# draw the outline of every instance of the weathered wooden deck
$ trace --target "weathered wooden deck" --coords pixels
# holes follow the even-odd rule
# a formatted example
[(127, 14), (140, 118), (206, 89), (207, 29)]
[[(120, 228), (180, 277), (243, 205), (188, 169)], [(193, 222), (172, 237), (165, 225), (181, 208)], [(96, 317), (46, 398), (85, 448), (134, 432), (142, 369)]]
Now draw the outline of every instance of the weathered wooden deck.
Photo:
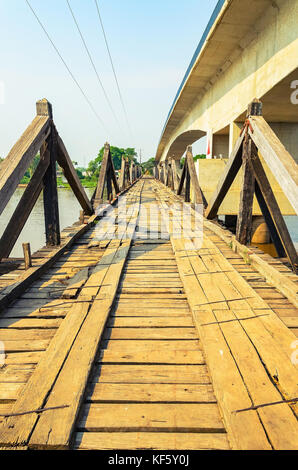
[[(298, 449), (297, 419), (298, 373), (294, 358), (298, 335), (297, 276), (280, 261), (263, 254), (257, 249), (237, 245), (231, 234), (215, 223), (205, 220), (203, 245), (200, 249), (186, 249), (188, 234), (177, 240), (172, 232), (180, 221), (173, 218), (171, 204), (180, 199), (160, 181), (144, 177), (130, 188), (126, 195), (131, 208), (128, 233), (119, 225), (120, 237), (111, 240), (112, 225), (107, 223), (105, 240), (96, 243), (97, 231), (107, 222), (104, 216), (94, 225), (95, 215), (89, 219), (89, 224), (75, 225), (63, 234), (61, 247), (41, 249), (33, 258), (33, 268), (25, 272), (22, 267), (0, 278), (2, 288), (0, 327), (0, 339), (5, 345), (5, 364), (0, 371), (0, 415), (11, 415), (0, 419), (0, 445), (4, 448), (49, 449)], [(147, 232), (146, 209), (154, 200), (162, 213), (151, 224), (151, 238), (134, 238), (135, 233)], [(161, 222), (170, 214), (169, 238), (161, 239)], [(27, 290), (20, 291), (25, 281)]]

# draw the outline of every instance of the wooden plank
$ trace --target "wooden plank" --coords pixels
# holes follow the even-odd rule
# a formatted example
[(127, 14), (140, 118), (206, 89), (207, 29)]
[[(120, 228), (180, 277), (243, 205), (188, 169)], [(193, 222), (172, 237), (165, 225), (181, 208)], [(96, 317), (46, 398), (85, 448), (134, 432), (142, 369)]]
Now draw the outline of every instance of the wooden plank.
[(216, 190), (212, 196), (210, 200), (207, 208), (205, 212), (205, 217), (208, 219), (212, 219), (216, 217), (219, 208), (223, 200), (231, 186), (241, 166), (242, 145), (244, 137), (244, 132), (239, 137), (237, 141), (229, 159), (222, 175), (220, 179)]
[[(48, 412), (41, 416), (30, 439), (30, 447), (65, 448), (69, 447), (72, 433), (82, 400), (94, 358), (112, 305), (114, 301), (122, 272), (130, 247), (135, 229), (139, 207), (135, 208), (132, 204), (127, 235), (128, 239), (122, 242), (120, 247), (120, 240), (115, 241), (115, 255), (104, 279), (104, 283), (94, 301), (86, 319), (62, 368), (48, 397), (47, 406), (52, 407), (61, 404), (61, 399), (69, 402), (69, 407)], [(77, 373), (73, 374), (73, 368), (77, 368)], [(69, 401), (69, 390), (71, 390), (71, 400)], [(122, 237), (126, 236), (124, 227)], [(137, 195), (134, 200), (139, 201)], [(141, 190), (135, 189), (136, 193)], [(65, 387), (66, 382), (69, 386)], [(77, 367), (80, 363), (79, 370)]]
[(109, 364), (107, 365), (98, 366), (97, 370), (95, 369), (91, 379), (92, 382), (107, 383), (150, 383), (199, 384), (210, 384), (210, 378), (207, 369), (205, 365), (149, 365), (129, 365), (125, 364), (115, 365)]
[(251, 127), (248, 132), (268, 166), (297, 214), (298, 214), (298, 173), (297, 164), (278, 138), (269, 125), (262, 116), (251, 116), (249, 120)]
[[(252, 336), (248, 337), (245, 331), (242, 327), (239, 322), (231, 321), (236, 318), (232, 311), (217, 310), (213, 312), (218, 322), (221, 322), (220, 327), (225, 338), (255, 406), (272, 402), (277, 402), (281, 400), (280, 394), (268, 376), (268, 372), (261, 361), (251, 341)], [(257, 411), (259, 415), (273, 448), (277, 450), (296, 449), (298, 444), (297, 424), (296, 418), (288, 405), (280, 405), (261, 408)], [(212, 329), (212, 324), (208, 326)], [(208, 328), (207, 324), (204, 328)]]
[(50, 121), (49, 116), (41, 116), (37, 115), (21, 137), (11, 150), (5, 160), (1, 163), (0, 170), (0, 216), (3, 211), (19, 183), (26, 171), (32, 160), (39, 150), (42, 144), (48, 136), (50, 132)]
[[(139, 316), (128, 318), (130, 317), (111, 317), (108, 321), (107, 326), (117, 328), (121, 327), (128, 328), (163, 328), (184, 327), (189, 327), (194, 328), (192, 318), (189, 314), (189, 316), (180, 318), (176, 317), (145, 317)], [(0, 329), (2, 324), (0, 318)]]
[(237, 409), (253, 406), (251, 400), (244, 383), (224, 338), (218, 326), (214, 324), (212, 328), (204, 328), (202, 324), (209, 323), (214, 323), (215, 318), (211, 310), (207, 311), (201, 310), (197, 307), (198, 301), (197, 295), (199, 283), (191, 266), (192, 257), (188, 257), (188, 252), (180, 249), (186, 244), (181, 240), (170, 239), (175, 253), (179, 271), (192, 312), (204, 349), (209, 370), (211, 375), (215, 393), (221, 410), (228, 433), (232, 448), (237, 449), (270, 449), (271, 447), (263, 428), (259, 420), (257, 413), (253, 411), (247, 412), (240, 416), (233, 413)]
[(195, 328), (149, 328), (145, 329), (139, 328), (107, 328), (104, 333), (104, 339), (113, 339), (111, 340), (120, 339), (144, 339), (148, 340), (152, 339), (163, 340), (168, 339), (172, 340), (187, 339), (199, 339)]
[(123, 363), (148, 364), (204, 364), (205, 362), (201, 351), (197, 347), (197, 351), (191, 350), (193, 351), (174, 351), (154, 349), (150, 350), (146, 349), (135, 352), (133, 350), (131, 353), (118, 351), (112, 351), (109, 349), (105, 350), (101, 350), (97, 357), (97, 361), (106, 364), (112, 363), (117, 364)]
[[(47, 353), (42, 358), (31, 378), (26, 385), (21, 396), (14, 406), (12, 412), (17, 413), (42, 408), (62, 365), (85, 318), (88, 312), (89, 305), (80, 303), (74, 306), (72, 312), (62, 324), (47, 350)], [(0, 445), (17, 446), (26, 445), (38, 418), (34, 413), (29, 415), (7, 418), (0, 428)]]
[(166, 403), (217, 403), (213, 392), (212, 385), (204, 384), (139, 384), (107, 383), (98, 383), (90, 385), (86, 398), (89, 402), (96, 403)]
[(36, 351), (32, 352), (26, 352), (10, 353), (6, 353), (5, 362), (7, 364), (37, 364), (40, 360), (43, 354), (43, 351)]
[(50, 340), (27, 340), (21, 339), (23, 340), (6, 340), (5, 343), (5, 352), (8, 353), (24, 352), (37, 351), (42, 351), (46, 350), (49, 344)]
[(57, 137), (58, 149), (57, 160), (60, 166), (63, 170), (64, 174), (74, 193), (82, 208), (87, 215), (92, 215), (93, 211), (92, 206), (83, 187), (75, 169), (73, 165), (70, 157), (61, 138), (55, 129)]
[(211, 433), (155, 433), (149, 432), (133, 433), (135, 432), (123, 433), (109, 432), (93, 433), (76, 433), (75, 448), (79, 450), (113, 450), (117, 449), (122, 450), (162, 450), (166, 449), (193, 450), (229, 450), (229, 444), (225, 434)]
[(247, 390), (230, 350), (227, 345), (224, 337), (218, 325), (213, 325), (211, 329), (202, 325), (216, 322), (216, 319), (211, 311), (194, 310), (193, 312), (195, 321), (204, 347), (208, 366), (212, 379), (215, 395), (222, 413), (230, 442), (233, 449), (249, 450), (268, 450), (272, 448), (265, 433), (256, 411), (250, 411), (243, 413), (234, 413), (235, 410), (251, 407), (253, 404)]
[(224, 433), (225, 431), (215, 404), (181, 404), (177, 406), (174, 404), (110, 404), (93, 404), (84, 406), (83, 414), (78, 423), (78, 428), (86, 430), (89, 432), (103, 432), (107, 431), (112, 432), (146, 432), (144, 431), (157, 432), (163, 431), (172, 432), (219, 432)]
[(24, 387), (24, 383), (1, 383), (0, 388), (0, 403), (2, 404), (9, 403), (13, 403), (18, 397), (23, 387)]

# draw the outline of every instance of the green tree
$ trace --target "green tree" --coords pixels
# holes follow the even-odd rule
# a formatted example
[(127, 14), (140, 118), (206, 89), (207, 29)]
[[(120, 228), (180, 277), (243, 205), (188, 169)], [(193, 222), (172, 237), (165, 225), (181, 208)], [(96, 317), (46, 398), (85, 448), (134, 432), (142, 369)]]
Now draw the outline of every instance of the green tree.
[(153, 170), (155, 165), (155, 157), (151, 158), (146, 162), (142, 163), (142, 166), (141, 164), (144, 173), (146, 172), (150, 172), (148, 173), (153, 174)]
[[(131, 161), (137, 162), (137, 153), (134, 148), (125, 148), (127, 149), (111, 146), (110, 149), (111, 154), (115, 170), (120, 170), (121, 168), (122, 156), (127, 157)], [(94, 178), (98, 178), (103, 157), (104, 153), (104, 147), (102, 147), (99, 152), (97, 158), (89, 162), (87, 170), (89, 177)]]

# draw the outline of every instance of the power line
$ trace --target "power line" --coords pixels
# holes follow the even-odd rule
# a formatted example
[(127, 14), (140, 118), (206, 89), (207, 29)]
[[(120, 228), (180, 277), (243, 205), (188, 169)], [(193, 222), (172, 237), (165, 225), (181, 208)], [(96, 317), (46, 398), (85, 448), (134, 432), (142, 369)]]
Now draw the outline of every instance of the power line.
[(110, 109), (115, 119), (119, 126), (119, 122), (107, 94), (99, 75), (98, 71), (93, 60), (89, 49), (87, 45), (79, 25), (75, 15), (72, 8), (71, 7), (69, 0), (66, 0), (68, 5), (68, 7), (72, 16), (80, 36), (83, 44), (88, 56), (95, 73), (99, 84), (103, 92)]
[(39, 18), (37, 14), (31, 5), (29, 1), (30, 0), (25, 0), (36, 19), (46, 35), (48, 39), (64, 65), (72, 79), (75, 83), (76, 85), (87, 102), (89, 106), (107, 133), (109, 133), (104, 122), (98, 114), (93, 105), (82, 88), (72, 72), (64, 59), (53, 41), (50, 36), (45, 27)]
[(125, 117), (128, 128), (131, 135), (132, 137), (132, 132), (131, 127), (129, 121), (128, 114), (125, 106), (124, 101), (119, 84), (116, 72), (112, 58), (105, 31), (102, 19), (100, 12), (99, 5), (97, 0), (95, 0), (95, 3), (100, 23), (104, 38), (108, 54), (110, 59), (111, 65), (113, 72), (121, 103)]

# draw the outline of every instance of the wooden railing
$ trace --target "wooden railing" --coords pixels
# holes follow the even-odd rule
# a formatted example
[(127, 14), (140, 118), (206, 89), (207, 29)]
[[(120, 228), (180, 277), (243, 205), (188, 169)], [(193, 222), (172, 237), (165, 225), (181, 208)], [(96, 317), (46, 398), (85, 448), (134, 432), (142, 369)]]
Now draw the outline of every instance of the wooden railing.
[(136, 182), (142, 175), (141, 167), (132, 161), (130, 163), (128, 158), (123, 156), (122, 159), (122, 163), (119, 180), (117, 179), (110, 150), (110, 146), (107, 142), (104, 147), (104, 153), (99, 177), (97, 187), (91, 200), (94, 211), (104, 202), (105, 191), (106, 193), (106, 200), (110, 203), (123, 191)]
[[(294, 271), (298, 271), (298, 259), (296, 250), (277, 202), (260, 158), (259, 152), (294, 209), (298, 215), (298, 168), (295, 161), (285, 148), (262, 116), (262, 104), (259, 100), (255, 100), (248, 106), (247, 118), (216, 189), (208, 204), (201, 189), (194, 165), (191, 147), (187, 148), (184, 167), (180, 178), (177, 172), (177, 162), (163, 162), (155, 166), (155, 177), (165, 184), (171, 187), (178, 195), (183, 196), (186, 202), (190, 202), (191, 186), (194, 197), (194, 202), (203, 204), (205, 209), (204, 215), (208, 219), (215, 219), (219, 209), (241, 167), (243, 171), (243, 178), (236, 232), (236, 238), (241, 244), (250, 245), (252, 236), (252, 215), (253, 199), (255, 195), (279, 257), (287, 257)], [(179, 185), (177, 190), (177, 180)]]
[(21, 137), (14, 146), (0, 166), (0, 216), (4, 210), (37, 153), (40, 152), (40, 159), (36, 169), (4, 231), (0, 241), (0, 260), (8, 258), (26, 222), (42, 191), (43, 191), (46, 241), (48, 246), (56, 246), (60, 244), (60, 233), (56, 167), (58, 163), (83, 210), (84, 215), (92, 215), (97, 205), (103, 201), (104, 189), (107, 188), (107, 200), (111, 202), (113, 198), (126, 188), (142, 175), (140, 167), (132, 163), (129, 169), (129, 163), (125, 159), (125, 168), (120, 177), (120, 184), (117, 180), (110, 152), (110, 146), (106, 143), (104, 155), (97, 187), (91, 202), (82, 185), (63, 142), (56, 129), (53, 119), (52, 105), (45, 99), (37, 102), (37, 115)]

